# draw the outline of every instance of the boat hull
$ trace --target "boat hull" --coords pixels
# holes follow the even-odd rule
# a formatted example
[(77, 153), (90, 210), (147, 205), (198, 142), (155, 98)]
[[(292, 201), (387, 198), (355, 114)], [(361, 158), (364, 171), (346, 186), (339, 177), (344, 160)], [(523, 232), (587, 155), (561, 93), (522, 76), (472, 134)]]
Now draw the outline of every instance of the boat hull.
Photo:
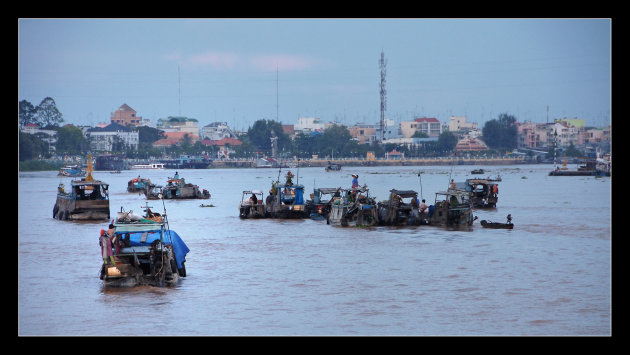
[(69, 198), (58, 196), (54, 207), (53, 208), (53, 218), (61, 220), (105, 220), (110, 219), (109, 200), (75, 200)]
[(479, 222), (483, 228), (498, 229), (513, 229), (514, 225), (511, 223), (502, 223), (488, 222), (485, 220), (483, 220)]

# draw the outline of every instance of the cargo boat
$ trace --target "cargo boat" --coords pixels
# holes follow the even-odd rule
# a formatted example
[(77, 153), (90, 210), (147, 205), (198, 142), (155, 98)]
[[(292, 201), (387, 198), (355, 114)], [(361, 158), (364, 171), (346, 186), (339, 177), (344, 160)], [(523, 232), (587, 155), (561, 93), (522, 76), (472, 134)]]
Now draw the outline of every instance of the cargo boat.
[(160, 199), (210, 199), (210, 194), (206, 189), (200, 190), (199, 186), (190, 183), (186, 183), (184, 178), (180, 178), (176, 171), (175, 177), (167, 179), (167, 186), (157, 185), (150, 183), (146, 184), (144, 192), (147, 199), (151, 200)]
[(165, 214), (161, 216), (151, 212), (147, 205), (147, 214), (144, 218), (128, 213), (120, 213), (114, 225), (114, 241), (111, 245), (114, 263), (103, 261), (100, 273), (100, 279), (104, 281), (104, 286), (115, 287), (128, 287), (144, 285), (153, 286), (174, 286), (182, 277), (186, 277), (185, 259), (186, 255), (190, 250), (178, 234), (174, 231), (169, 229)]
[[(423, 213), (422, 216), (419, 212), (419, 208), (418, 193), (413, 190), (400, 190), (392, 189), (390, 192), (390, 199), (378, 203), (378, 208), (379, 224), (384, 225), (415, 225), (428, 224), (427, 215)], [(413, 203), (413, 199), (416, 199), (415, 203)]]
[(239, 204), (239, 217), (243, 219), (252, 218), (262, 218), (266, 217), (265, 208), (263, 201), (263, 192), (260, 190), (246, 190), (242, 192), (242, 198)]
[(366, 186), (349, 189), (340, 189), (340, 196), (333, 198), (330, 205), (330, 212), (327, 219), (327, 223), (331, 225), (348, 226), (356, 226), (360, 227), (377, 225), (379, 221), (377, 208), (377, 204), (374, 199), (369, 196), (369, 190)]
[(467, 192), (459, 190), (450, 190), (446, 191), (436, 192), (435, 204), (429, 207), (429, 225), (451, 227), (455, 228), (462, 227), (467, 227), (472, 226), (473, 222), (478, 218), (473, 218), (472, 206)]
[(64, 185), (60, 184), (58, 187), (56, 202), (53, 208), (53, 218), (61, 220), (101, 220), (110, 218), (108, 184), (102, 181), (96, 180), (92, 177), (92, 165), (91, 156), (88, 155), (88, 161), (87, 176), (80, 180), (75, 180), (71, 181), (70, 191), (66, 191)]

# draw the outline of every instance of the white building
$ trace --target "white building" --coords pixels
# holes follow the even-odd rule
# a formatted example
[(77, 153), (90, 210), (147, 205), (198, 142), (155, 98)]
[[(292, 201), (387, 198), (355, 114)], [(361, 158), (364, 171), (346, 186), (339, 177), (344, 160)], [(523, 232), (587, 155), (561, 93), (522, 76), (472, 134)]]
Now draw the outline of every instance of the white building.
[(88, 140), (90, 141), (90, 148), (95, 151), (102, 151), (111, 152), (114, 144), (117, 139), (129, 149), (137, 150), (139, 142), (139, 134), (137, 131), (133, 131), (128, 127), (115, 123), (113, 123), (103, 128), (94, 128), (87, 131)]
[(24, 126), (21, 130), (24, 133), (32, 134), (37, 136), (43, 141), (47, 143), (49, 148), (49, 152), (54, 152), (56, 148), (57, 136), (57, 131), (53, 130), (48, 130), (40, 129), (39, 125), (31, 123)]
[(302, 117), (298, 119), (298, 124), (294, 125), (294, 131), (301, 131), (306, 133), (318, 130), (324, 130), (329, 127), (333, 125), (332, 123), (323, 123), (320, 118), (316, 118), (310, 117), (308, 118)]
[(202, 139), (206, 138), (212, 140), (220, 140), (224, 138), (234, 138), (235, 136), (232, 131), (227, 124), (227, 122), (213, 122), (201, 128), (201, 135)]
[(449, 123), (448, 130), (452, 132), (461, 131), (477, 130), (477, 123), (471, 122), (467, 122), (467, 120), (465, 116), (451, 116), (450, 119)]

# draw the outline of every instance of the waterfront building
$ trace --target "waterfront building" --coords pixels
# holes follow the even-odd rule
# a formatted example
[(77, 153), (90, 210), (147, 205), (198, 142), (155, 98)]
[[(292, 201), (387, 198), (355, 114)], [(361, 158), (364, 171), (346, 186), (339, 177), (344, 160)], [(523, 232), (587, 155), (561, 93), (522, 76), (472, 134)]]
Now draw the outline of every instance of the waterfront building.
[(135, 115), (138, 113), (125, 103), (112, 113), (110, 119), (111, 123), (114, 123), (126, 126), (136, 126), (141, 125), (142, 121), (143, 121), (142, 117)]
[(435, 118), (417, 118), (412, 121), (404, 121), (400, 123), (400, 129), (402, 137), (409, 138), (417, 132), (425, 133), (428, 137), (435, 137), (439, 136), (442, 132), (442, 126), (439, 121)]
[(235, 136), (230, 128), (227, 124), (227, 122), (214, 122), (202, 127), (200, 136), (202, 139), (215, 140), (220, 140), (224, 138), (234, 138)]
[(102, 128), (96, 127), (87, 130), (86, 135), (90, 143), (90, 148), (95, 151), (111, 152), (114, 148), (114, 143), (117, 141), (121, 143), (125, 146), (125, 149), (130, 149), (137, 150), (139, 141), (139, 133), (126, 126), (116, 123), (111, 123), (111, 124)]

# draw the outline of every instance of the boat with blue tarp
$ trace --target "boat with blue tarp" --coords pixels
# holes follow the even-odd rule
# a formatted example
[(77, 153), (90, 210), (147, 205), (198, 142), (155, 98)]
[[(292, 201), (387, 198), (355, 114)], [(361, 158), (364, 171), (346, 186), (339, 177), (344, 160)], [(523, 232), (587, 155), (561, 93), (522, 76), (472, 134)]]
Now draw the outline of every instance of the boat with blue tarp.
[(112, 261), (105, 258), (101, 268), (100, 279), (104, 281), (106, 286), (127, 287), (139, 285), (160, 286), (174, 286), (182, 277), (186, 277), (186, 256), (191, 250), (177, 233), (169, 228), (166, 216), (151, 212), (150, 208), (147, 204), (145, 217), (136, 216), (133, 211), (125, 212), (119, 212), (117, 220), (113, 224), (114, 232), (110, 235), (106, 234), (100, 238), (111, 238), (104, 248), (111, 247)]
[(306, 206), (304, 198), (304, 186), (292, 183), (293, 174), (289, 170), (286, 175), (286, 180), (284, 184), (280, 184), (278, 180), (272, 183), (272, 187), (269, 194), (266, 199), (265, 204), (265, 208), (266, 216), (270, 218), (292, 219), (293, 218), (309, 218), (308, 214), (306, 210)]
[(82, 167), (78, 165), (69, 165), (64, 167), (59, 170), (58, 176), (73, 177), (82, 177), (86, 176), (86, 170)]
[(131, 179), (128, 183), (127, 191), (130, 192), (144, 192), (147, 187), (151, 184), (151, 180), (147, 178), (141, 178), (139, 175), (137, 178)]

